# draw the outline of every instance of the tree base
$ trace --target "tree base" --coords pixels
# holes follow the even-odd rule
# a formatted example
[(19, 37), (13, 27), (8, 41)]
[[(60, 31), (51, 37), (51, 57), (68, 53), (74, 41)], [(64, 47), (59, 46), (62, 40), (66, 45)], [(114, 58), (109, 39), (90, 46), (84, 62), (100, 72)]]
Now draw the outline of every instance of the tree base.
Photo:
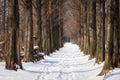
[(109, 72), (108, 68), (107, 70), (102, 70), (98, 75), (98, 76), (102, 76), (108, 73)]

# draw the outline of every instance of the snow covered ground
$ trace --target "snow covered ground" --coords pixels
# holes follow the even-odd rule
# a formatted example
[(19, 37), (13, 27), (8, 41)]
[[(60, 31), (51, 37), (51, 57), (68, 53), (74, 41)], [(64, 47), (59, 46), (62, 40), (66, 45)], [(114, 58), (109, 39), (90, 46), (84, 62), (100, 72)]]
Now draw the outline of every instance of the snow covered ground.
[(78, 46), (74, 44), (69, 43), (65, 43), (64, 47), (59, 49), (58, 51), (54, 52), (49, 56), (45, 56), (45, 59), (35, 63), (29, 62), (31, 63), (23, 63), (24, 70), (12, 71), (6, 70), (4, 69), (5, 63), (3, 62), (0, 63), (0, 80), (120, 80), (120, 69), (116, 69), (110, 72), (104, 76), (97, 76), (101, 70), (103, 66), (103, 63), (99, 65), (94, 65), (95, 59), (89, 60), (89, 54), (88, 56), (84, 56), (83, 52), (81, 52)]

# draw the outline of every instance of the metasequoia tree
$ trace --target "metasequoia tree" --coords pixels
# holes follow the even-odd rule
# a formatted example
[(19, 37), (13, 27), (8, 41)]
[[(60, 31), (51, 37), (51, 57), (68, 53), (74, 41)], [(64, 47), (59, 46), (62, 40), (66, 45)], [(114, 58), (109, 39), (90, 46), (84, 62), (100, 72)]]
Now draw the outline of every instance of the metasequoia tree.
[(91, 58), (94, 58), (95, 57), (96, 49), (96, 44), (97, 46), (96, 41), (96, 0), (89, 0), (89, 8), (88, 9), (90, 10), (88, 15), (91, 15), (89, 16), (90, 18), (89, 17), (90, 22), (89, 27), (90, 25), (89, 29), (90, 33), (90, 52)]
[(3, 18), (2, 22), (2, 26), (3, 26), (2, 32), (5, 33), (6, 25), (5, 27), (6, 22), (5, 24), (6, 20), (6, 0), (4, 0), (4, 4), (3, 11), (3, 17), (1, 18)]
[(96, 13), (97, 11), (96, 16), (97, 14), (96, 18), (97, 17), (96, 19), (97, 31), (97, 45), (96, 49), (97, 47), (96, 52), (96, 63), (98, 63), (102, 61), (104, 61), (105, 55), (105, 0), (97, 0), (96, 6), (97, 4), (96, 9), (97, 7), (96, 11), (97, 9)]
[(42, 0), (42, 6), (43, 4), (42, 9), (42, 40), (43, 38), (42, 42), (43, 52), (46, 54), (44, 55), (48, 55), (49, 54), (47, 48), (48, 50), (47, 45), (47, 35), (48, 37), (47, 32), (47, 27), (50, 27), (45, 24), (49, 22), (46, 20), (48, 12), (47, 13), (48, 9), (47, 11), (48, 7), (48, 1), (46, 0)]
[(114, 0), (107, 0), (107, 27), (106, 25), (107, 29), (107, 47), (105, 57), (105, 63), (103, 69), (100, 74), (101, 75), (102, 75), (108, 72), (109, 70), (114, 68), (115, 67), (120, 67), (119, 57), (118, 56), (120, 55), (119, 52), (119, 33), (118, 35), (119, 31), (119, 17), (118, 19), (119, 13), (119, 1), (117, 0), (112, 1)]
[(49, 55), (50, 53), (54, 51), (60, 47), (62, 47), (62, 34), (63, 36), (62, 31), (63, 27), (61, 23), (62, 23), (62, 19), (61, 17), (62, 15), (60, 13), (61, 10), (60, 10), (62, 2), (62, 0), (51, 0), (53, 1), (49, 0), (50, 1), (46, 0), (42, 0), (42, 4), (44, 4), (42, 7), (42, 18), (41, 16), (42, 20), (42, 43), (43, 53), (44, 51), (45, 55)]
[(7, 38), (7, 42), (8, 46), (7, 44), (8, 47), (7, 50), (8, 48), (7, 53), (6, 68), (7, 69), (11, 70), (15, 70), (19, 67), (16, 66), (20, 65), (19, 66), (22, 70), (22, 68), (19, 52), (19, 13), (18, 9), (19, 11), (18, 6), (18, 0), (9, 0), (8, 5), (9, 6), (8, 13), (8, 22), (9, 20), (8, 24), (9, 28), (8, 31), (9, 29), (7, 36), (8, 40)]
[(80, 15), (80, 28), (79, 33), (80, 37), (79, 41), (80, 39), (79, 43), (81, 50), (86, 54), (90, 54), (92, 59), (93, 57), (94, 59), (96, 52), (97, 41), (97, 37), (96, 30), (97, 30), (96, 27), (96, 0), (91, 0), (93, 1), (89, 0), (85, 0), (83, 1), (81, 0), (77, 0), (76, 3), (80, 3), (78, 5), (79, 8), (78, 8)]
[[(1, 20), (1, 24), (0, 29), (1, 27), (1, 32), (5, 32), (6, 29), (7, 30), (9, 31), (6, 31), (7, 34), (6, 45), (9, 45), (7, 46), (6, 46), (7, 56), (5, 57), (8, 57), (6, 61), (6, 68), (9, 69), (17, 69), (17, 65), (19, 65), (21, 69), (22, 67), (22, 66), (20, 58), (20, 51), (24, 51), (25, 54), (24, 59), (25, 62), (34, 61), (34, 53), (33, 46), (34, 46), (33, 37), (34, 37), (33, 30), (35, 33), (33, 25), (36, 25), (38, 30), (36, 33), (37, 33), (37, 41), (39, 48), (39, 52), (44, 52), (46, 56), (47, 55), (48, 55), (57, 49), (58, 49), (63, 46), (63, 21), (62, 4), (63, 4), (65, 0), (34, 0), (36, 1), (28, 0), (4, 0), (0, 2), (2, 2), (2, 6), (4, 3), (4, 7), (2, 11), (3, 14), (0, 14), (0, 16), (2, 15)], [(6, 24), (7, 20), (7, 16), (8, 18), (8, 24)], [(6, 27), (6, 25), (8, 25), (8, 30)], [(19, 21), (19, 17), (20, 15), (20, 23)], [(7, 8), (8, 10), (8, 15), (7, 12)], [(20, 10), (20, 14), (19, 15), (19, 10)], [(33, 18), (35, 18), (34, 20), (33, 22)]]
[(25, 56), (24, 61), (26, 62), (33, 61), (33, 23), (32, 10), (32, 0), (26, 0), (24, 1), (25, 5), (25, 31), (24, 44), (24, 48)]
[(1, 0), (0, 3), (0, 32), (1, 34), (5, 33), (5, 27), (6, 29), (5, 24), (5, 20), (6, 8), (6, 0)]
[[(115, 1), (110, 0), (104, 1), (106, 0), (87, 0), (86, 2), (81, 0), (75, 0), (74, 2), (78, 3), (77, 4), (80, 16), (80, 22), (79, 20), (80, 25), (79, 34), (79, 45), (82, 51), (86, 54), (90, 54), (90, 58), (96, 58), (96, 63), (99, 63), (105, 60), (104, 68), (103, 69), (100, 74), (101, 75), (102, 75), (108, 72), (109, 70), (114, 68), (115, 67), (119, 67), (120, 65), (120, 61), (119, 63), (120, 58), (119, 49), (119, 41), (120, 43), (119, 36), (119, 17), (118, 19), (119, 13), (119, 0), (113, 0)], [(106, 29), (106, 33), (105, 31)], [(105, 46), (106, 44), (106, 48)]]
[(37, 34), (38, 38), (38, 42), (39, 52), (42, 52), (43, 51), (42, 44), (42, 28), (41, 23), (42, 25), (41, 14), (41, 0), (36, 0), (36, 6), (37, 4), (36, 12), (37, 16), (36, 14), (37, 18), (37, 23), (38, 33)]

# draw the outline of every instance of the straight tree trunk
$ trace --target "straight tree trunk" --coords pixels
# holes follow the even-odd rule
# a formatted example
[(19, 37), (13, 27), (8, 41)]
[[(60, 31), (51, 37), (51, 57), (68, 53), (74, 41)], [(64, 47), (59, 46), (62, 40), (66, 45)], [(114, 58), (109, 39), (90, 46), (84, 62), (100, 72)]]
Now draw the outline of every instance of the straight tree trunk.
[(105, 57), (105, 63), (103, 69), (99, 75), (101, 75), (106, 74), (109, 70), (115, 68), (113, 67), (117, 67), (119, 62), (118, 60), (119, 48), (118, 50), (119, 46), (118, 42), (119, 44), (118, 39), (118, 30), (116, 29), (119, 29), (119, 22), (118, 24), (119, 20), (118, 18), (119, 14), (119, 11), (118, 13), (119, 7), (119, 6), (118, 2), (119, 4), (118, 0), (113, 0), (115, 1), (111, 0), (107, 0), (107, 9), (108, 7), (107, 11), (107, 15), (108, 13), (107, 18), (107, 49)]
[(97, 23), (96, 21), (97, 25), (97, 44), (96, 57), (96, 63), (98, 63), (105, 60), (104, 59), (105, 55), (104, 57), (105, 51), (105, 45), (104, 47), (105, 43), (105, 37), (104, 39), (105, 34), (104, 29), (105, 31), (105, 15), (104, 17), (105, 13), (105, 7), (104, 9), (105, 5), (104, 6), (105, 2), (104, 0), (98, 0), (97, 3), (97, 21), (96, 19)]
[(90, 59), (95, 57), (96, 49), (96, 44), (97, 46), (96, 41), (97, 41), (96, 34), (96, 0), (90, 0), (90, 5), (89, 3), (90, 9), (90, 13), (89, 11), (90, 15), (89, 13), (90, 17), (89, 20), (90, 18), (90, 24), (89, 27), (90, 25), (89, 31), (90, 29), (90, 55), (91, 55)]
[(8, 43), (7, 41), (8, 45), (7, 44), (8, 48), (7, 55), (6, 65), (6, 69), (13, 70), (17, 70), (18, 66), (17, 68), (18, 64), (19, 66), (22, 70), (22, 66), (19, 53), (19, 44), (18, 40), (19, 34), (19, 13), (18, 9), (19, 11), (18, 4), (18, 0), (9, 0), (8, 5), (9, 6), (8, 13), (9, 18), (8, 22), (9, 20), (8, 27), (9, 25), (8, 38), (7, 36)]
[(119, 57), (120, 56), (119, 49), (119, 35), (120, 37), (119, 32), (119, 27), (120, 29), (119, 22), (119, 17), (118, 19), (119, 13), (119, 0), (114, 0), (116, 1), (112, 1), (112, 6), (115, 6), (113, 8), (113, 12), (115, 12), (111, 14), (112, 20), (115, 20), (111, 23), (114, 23), (112, 25), (114, 28), (114, 35), (113, 39), (114, 43), (114, 48), (113, 61), (113, 66), (116, 67), (120, 67), (119, 62), (120, 64)]
[(106, 24), (105, 20), (105, 16), (106, 18), (105, 13), (105, 2), (107, 1), (103, 0), (102, 0), (103, 4), (102, 3), (103, 8), (102, 6), (103, 13), (101, 14), (103, 14), (103, 18), (101, 19), (103, 19), (102, 22), (103, 20), (103, 24), (101, 25), (103, 25), (101, 30), (101, 34), (102, 38), (101, 37), (102, 40), (102, 44), (101, 42), (102, 47), (101, 51), (102, 49), (101, 53), (102, 51), (102, 56), (101, 61), (104, 61), (105, 59), (105, 33), (106, 35), (105, 30), (105, 22)]
[(32, 11), (32, 0), (25, 0), (25, 5), (26, 3), (25, 8), (25, 12), (26, 10), (25, 15), (25, 40), (24, 43), (25, 41), (24, 45), (25, 43), (24, 47), (25, 55), (24, 61), (27, 62), (33, 61), (33, 24)]
[[(119, 1), (119, 36), (120, 34), (120, 0)], [(120, 60), (120, 36), (119, 39), (119, 57), (118, 55), (119, 58), (119, 62)], [(120, 61), (118, 65), (120, 68)]]
[(85, 17), (84, 22), (84, 54), (86, 54), (87, 56), (88, 52), (88, 48), (87, 50), (88, 46), (87, 33), (88, 33), (87, 28), (87, 0), (84, 0), (84, 19)]
[(90, 54), (90, 28), (89, 30), (90, 24), (90, 11), (89, 7), (90, 9), (89, 1), (85, 2), (87, 3), (86, 7), (87, 5), (87, 24), (86, 22), (87, 26), (87, 49), (86, 47), (87, 51), (87, 54)]
[(83, 23), (84, 17), (83, 9), (84, 7), (85, 6), (81, 5), (81, 20), (80, 25), (81, 23), (80, 27), (81, 37), (81, 42), (79, 43), (81, 43), (80, 47), (83, 52), (84, 50), (84, 23), (83, 25), (84, 21)]
[(41, 23), (42, 25), (41, 14), (41, 0), (36, 0), (37, 10), (36, 8), (37, 12), (37, 19), (38, 17), (37, 22), (38, 33), (37, 37), (38, 35), (38, 42), (39, 52), (43, 52), (42, 45), (42, 28)]
[[(45, 55), (49, 55), (49, 53), (48, 53), (48, 48), (47, 48), (47, 37), (48, 35), (47, 35), (47, 27), (49, 27), (47, 26), (48, 2), (46, 0), (42, 0), (42, 4), (43, 6), (42, 6), (42, 39), (44, 40), (42, 42), (43, 51), (45, 53)], [(44, 4), (44, 5), (43, 4)]]
[(2, 25), (3, 23), (2, 28), (3, 26), (2, 32), (5, 33), (5, 29), (6, 25), (5, 27), (6, 22), (5, 24), (6, 20), (6, 0), (4, 0), (4, 9), (3, 16)]

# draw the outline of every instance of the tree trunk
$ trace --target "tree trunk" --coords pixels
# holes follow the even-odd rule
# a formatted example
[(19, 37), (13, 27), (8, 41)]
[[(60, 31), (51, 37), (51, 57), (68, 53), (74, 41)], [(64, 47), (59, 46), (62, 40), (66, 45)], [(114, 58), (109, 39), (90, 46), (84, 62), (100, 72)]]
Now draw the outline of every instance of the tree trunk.
[(81, 43), (80, 47), (82, 52), (83, 50), (84, 52), (84, 24), (83, 19), (84, 21), (84, 15), (83, 10), (84, 6), (82, 4), (81, 7), (81, 20), (80, 25), (81, 23), (80, 28), (81, 32), (80, 30), (81, 34), (81, 42), (79, 43)]
[(6, 25), (5, 27), (6, 22), (5, 24), (6, 20), (6, 0), (4, 0), (4, 9), (3, 16), (2, 25), (3, 23), (2, 28), (3, 26), (2, 32), (5, 33), (5, 29)]
[(25, 0), (26, 5), (25, 6), (25, 12), (26, 10), (25, 15), (25, 40), (24, 43), (25, 41), (24, 45), (25, 43), (24, 47), (25, 55), (24, 61), (27, 62), (33, 61), (33, 24), (32, 11), (32, 0)]
[(7, 44), (8, 48), (7, 55), (6, 65), (6, 69), (13, 70), (17, 70), (18, 66), (17, 68), (18, 64), (19, 66), (22, 70), (22, 66), (19, 53), (19, 44), (18, 40), (19, 34), (19, 13), (18, 9), (19, 11), (18, 4), (18, 0), (9, 0), (8, 4), (9, 2), (9, 12), (8, 10), (9, 21), (8, 26), (9, 24), (8, 39), (8, 43), (7, 41), (8, 45)]
[(90, 29), (90, 55), (91, 55), (90, 59), (95, 57), (96, 49), (96, 40), (97, 42), (96, 35), (96, 0), (90, 0), (90, 5), (89, 3), (90, 10), (89, 14), (90, 12), (89, 16), (90, 14), (90, 19), (89, 17), (90, 21), (90, 25), (88, 26), (90, 26), (89, 31)]
[[(119, 53), (118, 47), (119, 49), (119, 45), (118, 42), (119, 44), (118, 39), (118, 30), (117, 30), (119, 27), (119, 22), (118, 24), (119, 20), (118, 18), (119, 14), (119, 11), (118, 13), (119, 7), (119, 6), (118, 2), (119, 4), (118, 0), (113, 0), (115, 1), (111, 0), (107, 0), (107, 5), (108, 3), (107, 8), (108, 8), (107, 11), (107, 15), (108, 13), (107, 18), (107, 51), (105, 57), (105, 63), (103, 69), (99, 75), (101, 75), (106, 74), (109, 70), (115, 68), (113, 67), (118, 66), (119, 61), (118, 63), (117, 59), (118, 61), (118, 57), (117, 57)], [(114, 39), (114, 43), (113, 41)]]
[(119, 22), (119, 17), (118, 19), (119, 13), (119, 0), (114, 1), (112, 2), (112, 6), (115, 6), (113, 8), (113, 12), (115, 12), (111, 14), (112, 20), (114, 20), (112, 23), (113, 28), (114, 26), (114, 35), (113, 39), (114, 43), (114, 48), (113, 61), (113, 66), (116, 67), (120, 67), (119, 62), (120, 64), (119, 57), (120, 56), (119, 49), (119, 27), (120, 29)]
[(107, 1), (103, 0), (102, 0), (103, 2), (102, 6), (104, 7), (102, 7), (103, 13), (103, 19), (102, 17), (103, 21), (102, 27), (101, 31), (101, 35), (102, 37), (101, 40), (102, 38), (101, 42), (102, 40), (101, 46), (102, 44), (102, 49), (101, 53), (102, 51), (102, 56), (101, 61), (104, 61), (105, 59), (105, 22), (106, 24), (105, 20), (105, 16), (106, 18), (105, 13), (105, 2)]
[(89, 31), (90, 23), (90, 11), (89, 7), (90, 9), (89, 1), (86, 2), (87, 6), (86, 4), (87, 9), (86, 13), (87, 11), (87, 24), (86, 22), (87, 26), (86, 30), (87, 28), (87, 45), (86, 50), (87, 48), (87, 54), (90, 54), (90, 29)]
[(87, 50), (88, 46), (87, 33), (88, 33), (87, 30), (87, 1), (85, 0), (84, 3), (84, 19), (85, 17), (84, 22), (84, 54), (86, 54), (87, 56), (88, 52), (88, 48)]
[[(119, 1), (119, 35), (120, 35), (120, 0)], [(118, 56), (120, 62), (120, 38), (120, 37), (119, 38), (119, 56)], [(120, 63), (119, 61), (118, 65), (120, 68)]]
[(98, 63), (102, 61), (104, 61), (105, 48), (104, 44), (105, 46), (105, 37), (104, 39), (105, 34), (104, 29), (105, 31), (105, 15), (104, 17), (105, 13), (105, 7), (104, 9), (105, 5), (104, 6), (105, 2), (104, 0), (98, 0), (97, 5), (97, 21), (96, 19), (97, 23), (96, 21), (97, 25), (97, 44), (96, 57), (96, 63)]
[(42, 45), (42, 28), (41, 23), (42, 25), (41, 14), (41, 0), (36, 0), (37, 10), (36, 8), (37, 12), (37, 23), (38, 33), (37, 37), (38, 35), (38, 42), (39, 52), (43, 52)]

